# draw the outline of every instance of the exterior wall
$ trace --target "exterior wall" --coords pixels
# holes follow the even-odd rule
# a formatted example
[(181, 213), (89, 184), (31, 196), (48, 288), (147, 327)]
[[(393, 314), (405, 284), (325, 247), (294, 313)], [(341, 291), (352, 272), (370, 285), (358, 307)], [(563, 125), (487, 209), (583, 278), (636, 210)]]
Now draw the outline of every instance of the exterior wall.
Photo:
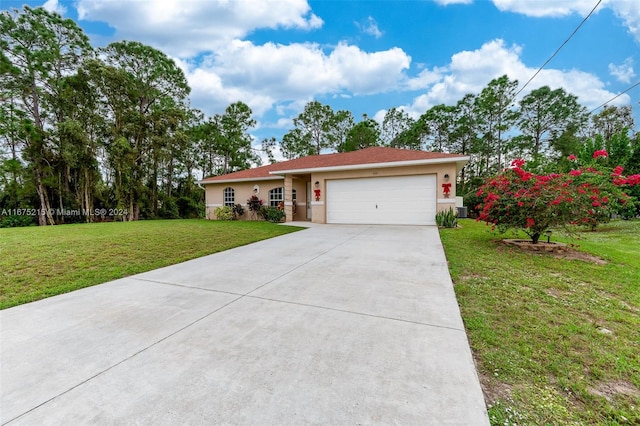
[[(239, 219), (248, 220), (252, 218), (247, 208), (247, 201), (254, 193), (253, 189), (255, 185), (259, 185), (259, 190), (258, 197), (262, 200), (264, 205), (269, 205), (269, 191), (276, 188), (285, 186), (285, 178), (281, 179), (241, 182), (226, 182), (205, 184), (206, 219), (216, 220), (214, 212), (217, 207), (223, 206), (223, 192), (225, 188), (230, 187), (234, 189), (235, 200), (234, 203), (243, 205), (245, 208), (245, 214)], [(292, 216), (292, 220), (306, 220), (306, 180), (292, 178), (292, 189), (296, 189), (297, 198), (295, 212)], [(294, 209), (292, 200), (287, 195), (285, 191), (285, 214), (288, 210), (292, 213)]]
[[(314, 173), (311, 176), (312, 187), (315, 188), (315, 182), (319, 182), (319, 188), (321, 191), (321, 196), (319, 201), (312, 201), (312, 222), (317, 223), (326, 223), (326, 181), (334, 179), (389, 177), (394, 176), (433, 174), (437, 174), (437, 189), (436, 187), (437, 198), (436, 211), (447, 210), (451, 207), (455, 209), (456, 177), (457, 176), (455, 163), (441, 164), (415, 166), (369, 169)], [(445, 183), (451, 183), (449, 197), (446, 198), (441, 185)], [(445, 179), (444, 174), (449, 174), (449, 180)]]
[[(253, 194), (254, 184), (259, 186), (259, 197), (267, 206), (269, 199), (269, 190), (280, 187), (285, 187), (284, 206), (287, 221), (307, 221), (307, 182), (311, 182), (311, 197), (312, 223), (326, 223), (326, 181), (334, 179), (367, 178), (430, 174), (435, 174), (437, 178), (436, 191), (437, 196), (436, 211), (441, 211), (456, 207), (456, 182), (457, 172), (455, 163), (427, 165), (338, 171), (313, 173), (309, 175), (293, 176), (289, 175), (280, 179), (242, 182), (226, 182), (206, 184), (206, 218), (215, 220), (214, 209), (223, 205), (223, 190), (229, 186), (235, 190), (235, 203), (245, 206), (245, 215), (240, 219), (251, 219), (250, 215), (246, 206), (246, 202)], [(318, 188), (321, 192), (319, 200), (315, 200), (313, 190), (316, 189), (315, 182), (318, 182)], [(448, 198), (444, 192), (442, 185), (447, 183), (451, 184)], [(297, 199), (294, 205), (289, 188), (296, 190)], [(443, 176), (449, 175), (448, 180)]]
[(278, 179), (276, 180), (253, 181), (243, 182), (226, 182), (207, 184), (205, 185), (206, 219), (216, 220), (214, 212), (216, 208), (223, 206), (223, 192), (225, 188), (230, 187), (234, 189), (235, 199), (234, 203), (243, 205), (245, 208), (245, 213), (240, 219), (246, 220), (251, 219), (250, 213), (247, 208), (247, 201), (254, 193), (254, 186), (259, 185), (259, 193), (256, 195), (262, 200), (264, 204), (268, 205), (269, 199), (269, 190), (284, 186), (284, 179)]

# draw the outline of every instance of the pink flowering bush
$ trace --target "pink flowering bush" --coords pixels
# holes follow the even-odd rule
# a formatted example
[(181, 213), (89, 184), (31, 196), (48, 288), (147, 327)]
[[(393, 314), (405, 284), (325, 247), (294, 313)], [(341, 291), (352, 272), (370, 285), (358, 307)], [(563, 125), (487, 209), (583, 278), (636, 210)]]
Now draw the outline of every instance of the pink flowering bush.
[[(622, 167), (618, 166), (612, 171), (597, 164), (598, 159), (608, 156), (606, 150), (595, 151), (592, 163), (587, 167), (577, 167), (567, 173), (555, 173), (538, 175), (524, 169), (525, 164), (524, 160), (518, 159), (512, 161), (511, 166), (493, 178), (487, 179), (476, 195), (482, 198), (482, 203), (478, 206), (479, 214), (478, 220), (484, 221), (503, 232), (509, 229), (522, 229), (535, 244), (547, 229), (569, 225), (580, 225), (594, 228), (598, 224), (609, 220), (611, 214), (632, 203), (631, 198), (624, 193), (623, 187), (640, 184), (640, 175), (624, 176)], [(568, 156), (569, 161), (577, 162), (575, 156)]]

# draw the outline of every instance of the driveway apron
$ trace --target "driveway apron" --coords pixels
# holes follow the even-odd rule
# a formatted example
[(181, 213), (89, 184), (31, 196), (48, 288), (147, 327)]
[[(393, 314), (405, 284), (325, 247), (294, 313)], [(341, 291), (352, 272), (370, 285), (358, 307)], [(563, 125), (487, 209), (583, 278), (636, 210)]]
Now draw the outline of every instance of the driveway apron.
[(309, 229), (6, 310), (0, 312), (0, 425), (147, 424), (151, 425), (200, 424), (294, 425), (315, 424), (484, 425), (490, 424), (437, 229), (429, 226), (377, 226), (321, 225)]

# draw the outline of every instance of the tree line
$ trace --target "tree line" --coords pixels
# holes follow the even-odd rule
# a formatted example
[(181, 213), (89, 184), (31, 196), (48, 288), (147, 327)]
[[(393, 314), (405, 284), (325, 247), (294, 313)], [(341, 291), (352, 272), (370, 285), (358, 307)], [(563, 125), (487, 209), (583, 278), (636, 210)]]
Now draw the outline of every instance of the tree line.
[(255, 125), (250, 108), (241, 102), (233, 103), (222, 113), (206, 118), (189, 104), (190, 89), (182, 70), (162, 52), (138, 42), (120, 41), (99, 49), (92, 48), (85, 33), (74, 21), (43, 9), (26, 7), (21, 10), (2, 11), (0, 19), (0, 210), (20, 214), (28, 206), (40, 225), (80, 220), (93, 221), (105, 218), (89, 214), (73, 215), (63, 214), (70, 211), (94, 212), (102, 210), (124, 212), (119, 218), (126, 220), (160, 217), (192, 217), (202, 210), (203, 192), (196, 184), (196, 171), (211, 175), (249, 167), (261, 158), (251, 147), (250, 128)]
[[(26, 7), (0, 13), (0, 212), (0, 223), (10, 217), (21, 222), (37, 221), (39, 225), (112, 219), (92, 212), (116, 212), (119, 220), (155, 218), (196, 217), (203, 211), (204, 195), (196, 183), (198, 178), (245, 169), (260, 164), (263, 155), (274, 161), (276, 147), (286, 159), (328, 152), (346, 152), (373, 146), (382, 146), (458, 153), (471, 156), (461, 176), (459, 195), (476, 189), (485, 177), (501, 169), (515, 156), (528, 158), (543, 169), (566, 154), (607, 149), (618, 163), (637, 168), (640, 163), (639, 133), (633, 133), (632, 107), (608, 107), (594, 115), (587, 112), (574, 95), (545, 87), (532, 91), (518, 103), (514, 102), (518, 82), (504, 76), (490, 82), (479, 94), (468, 94), (454, 105), (435, 105), (415, 120), (400, 108), (389, 108), (381, 123), (365, 115), (357, 123), (352, 114), (312, 100), (293, 121), (293, 127), (279, 141), (274, 138), (263, 139), (260, 148), (253, 147), (250, 131), (256, 124), (249, 106), (239, 101), (228, 106), (224, 112), (207, 117), (189, 104), (190, 88), (181, 69), (165, 53), (135, 41), (119, 41), (95, 50), (83, 30), (72, 20), (42, 9)], [(28, 207), (37, 214), (16, 219)], [(80, 215), (64, 214), (70, 211), (82, 211)]]
[[(543, 170), (552, 169), (564, 158), (572, 154), (586, 156), (602, 148), (610, 153), (609, 161), (623, 166), (635, 173), (640, 172), (640, 133), (634, 131), (632, 106), (609, 106), (592, 115), (578, 101), (577, 97), (561, 88), (553, 90), (546, 85), (532, 91), (516, 102), (518, 82), (505, 75), (493, 80), (478, 94), (467, 94), (453, 105), (440, 104), (432, 107), (415, 120), (406, 111), (396, 108), (387, 110), (381, 123), (365, 115), (357, 124), (349, 111), (333, 112), (329, 106), (313, 101), (307, 104), (303, 112), (293, 120), (294, 128), (284, 135), (279, 145), (283, 155), (289, 159), (328, 151), (344, 152), (374, 146), (384, 146), (468, 155), (471, 159), (460, 175), (458, 195), (475, 191), (485, 179), (503, 169), (515, 158), (527, 159), (531, 167)], [(270, 146), (276, 146), (273, 139)]]

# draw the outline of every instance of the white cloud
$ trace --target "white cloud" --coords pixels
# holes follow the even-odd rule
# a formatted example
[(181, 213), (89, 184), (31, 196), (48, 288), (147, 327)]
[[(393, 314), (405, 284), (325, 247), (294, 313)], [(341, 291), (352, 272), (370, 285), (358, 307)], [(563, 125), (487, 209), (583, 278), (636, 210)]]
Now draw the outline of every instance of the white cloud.
[[(596, 4), (595, 0), (493, 0), (494, 5), (501, 11), (506, 11), (518, 13), (534, 17), (557, 17), (566, 16), (575, 13), (586, 17)], [(624, 23), (627, 27), (630, 33), (635, 37), (636, 41), (640, 42), (640, 6), (637, 0), (603, 0), (595, 13), (597, 13), (604, 8), (610, 8)]]
[[(502, 12), (511, 12), (518, 13), (533, 17), (560, 17), (570, 15), (574, 13), (584, 17), (593, 9), (596, 4), (595, 0), (493, 0), (494, 5)], [(637, 0), (603, 0), (594, 13), (596, 13), (605, 8), (610, 8), (621, 19), (638, 42), (640, 42), (640, 8)], [(452, 4), (471, 4), (474, 0), (433, 0), (437, 3), (444, 6)]]
[(377, 121), (381, 126), (383, 122), (385, 117), (388, 110), (384, 109), (382, 110), (378, 110), (374, 115), (372, 118), (376, 121)]
[(427, 69), (423, 69), (416, 77), (410, 78), (404, 83), (404, 87), (408, 90), (416, 90), (423, 89), (428, 87), (442, 78), (442, 74), (445, 69), (441, 69), (437, 67), (432, 70)]
[(361, 23), (357, 22), (354, 24), (364, 33), (372, 36), (377, 39), (382, 37), (383, 33), (379, 28), (377, 23), (373, 17), (369, 16), (365, 23)]
[(115, 29), (117, 39), (131, 39), (152, 45), (174, 56), (185, 57), (194, 56), (202, 52), (211, 52), (231, 40), (243, 37), (258, 28), (278, 28), (310, 30), (322, 27), (323, 21), (312, 12), (306, 0), (253, 0), (189, 1), (177, 0), (124, 2), (117, 0), (78, 0), (77, 5), (79, 20), (104, 21)]
[(202, 108), (203, 104), (213, 111), (222, 108), (232, 102), (240, 100), (248, 104), (256, 114), (260, 115), (281, 102), (292, 102), (303, 104), (318, 95), (327, 94), (350, 95), (381, 93), (396, 89), (408, 84), (405, 70), (409, 68), (411, 59), (402, 49), (396, 48), (375, 52), (365, 52), (356, 46), (341, 43), (327, 53), (316, 43), (283, 45), (272, 43), (256, 45), (248, 41), (234, 40), (197, 63), (177, 61), (185, 73), (192, 89), (192, 105)]
[[(503, 40), (498, 39), (483, 44), (479, 49), (472, 51), (464, 51), (454, 54), (448, 67), (438, 70), (442, 77), (425, 91), (425, 93), (415, 98), (412, 103), (404, 108), (414, 119), (433, 106), (441, 103), (454, 104), (468, 93), (478, 94), (493, 79), (506, 74), (512, 80), (517, 79), (521, 87), (538, 69), (526, 66), (520, 59), (522, 48), (516, 45), (506, 46)], [(578, 101), (589, 108), (594, 108), (616, 95), (605, 89), (605, 83), (595, 75), (577, 70), (569, 70), (543, 69), (519, 96), (522, 97), (532, 90), (547, 85), (553, 89), (564, 88), (567, 92), (578, 96)], [(629, 98), (626, 94), (613, 101), (617, 105), (629, 104)]]
[[(556, 17), (569, 15), (575, 13), (585, 16), (592, 10), (595, 5), (595, 0), (564, 0), (560, 1), (556, 0), (493, 0), (494, 5), (501, 11), (506, 11), (518, 13), (534, 17), (542, 17), (547, 16)], [(600, 6), (601, 9), (606, 1)]]
[(615, 0), (609, 2), (610, 6), (614, 12), (625, 24), (631, 34), (635, 37), (636, 41), (640, 42), (640, 5), (638, 4), (638, 0)]
[(50, 12), (55, 12), (61, 15), (65, 15), (67, 11), (67, 8), (60, 4), (59, 4), (58, 0), (47, 0), (42, 6), (44, 9)]
[(619, 81), (625, 83), (631, 83), (631, 79), (636, 76), (633, 66), (634, 63), (633, 58), (630, 57), (625, 59), (625, 60), (622, 64), (618, 65), (611, 63), (608, 66), (609, 72)]
[(445, 6), (452, 4), (469, 4), (473, 3), (473, 0), (434, 0), (435, 2), (436, 3)]

